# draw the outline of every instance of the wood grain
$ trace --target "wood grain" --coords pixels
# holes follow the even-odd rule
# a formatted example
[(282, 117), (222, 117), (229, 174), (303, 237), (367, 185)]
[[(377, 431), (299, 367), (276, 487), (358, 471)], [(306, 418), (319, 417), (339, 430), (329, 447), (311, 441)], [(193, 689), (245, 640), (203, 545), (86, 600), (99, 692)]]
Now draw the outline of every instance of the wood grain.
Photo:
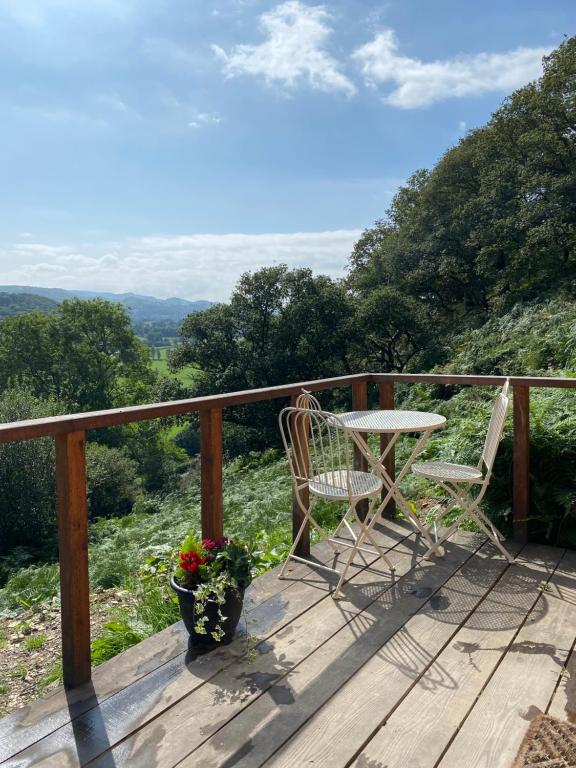
[[(238, 639), (232, 644), (207, 655), (195, 658), (189, 653), (180, 655), (88, 711), (21, 752), (13, 765), (29, 764), (28, 762), (46, 761), (50, 755), (55, 762), (42, 764), (59, 765), (58, 760), (69, 759), (71, 765), (80, 764), (73, 745), (79, 749), (84, 760), (94, 759), (108, 748), (178, 704), (195, 690), (209, 682), (214, 676), (238, 660), (246, 651), (244, 640)], [(296, 565), (299, 573), (308, 573), (307, 581), (294, 581), (290, 588), (262, 603), (250, 612), (249, 632), (263, 642), (272, 635), (279, 633), (292, 621), (326, 598), (335, 581), (327, 581), (325, 575)], [(383, 546), (389, 545), (410, 552), (414, 549), (404, 544), (407, 527), (401, 526), (380, 537)], [(77, 744), (78, 734), (82, 734), (81, 743)], [(355, 578), (363, 571), (359, 569)]]
[(62, 644), (63, 681), (67, 687), (79, 686), (89, 681), (91, 677), (88, 551), (86, 469), (85, 456), (85, 433), (76, 431), (56, 436), (56, 481), (60, 570)]
[(203, 538), (217, 539), (223, 536), (223, 486), (222, 482), (223, 472), (222, 413), (221, 409), (214, 408), (200, 412), (200, 452), (201, 474), (201, 522)]
[[(121, 691), (177, 657), (183, 659), (188, 647), (188, 636), (182, 622), (178, 622), (92, 670), (92, 684), (80, 686), (69, 691), (61, 689), (14, 712), (0, 720), (0, 761), (24, 749), (84, 713), (103, 703), (106, 699)], [(275, 610), (281, 600), (280, 594), (289, 589), (297, 589), (299, 581), (279, 580), (281, 565), (252, 582), (246, 593), (245, 602), (249, 622), (257, 606), (262, 606), (257, 621), (262, 613), (269, 614)], [(311, 557), (321, 563), (327, 564), (333, 560), (333, 551), (326, 541), (313, 546)], [(411, 527), (405, 524), (391, 523), (388, 527), (391, 537), (398, 544), (413, 532)], [(296, 563), (290, 569), (291, 579), (298, 580), (310, 572), (307, 566)]]
[[(381, 653), (386, 644), (403, 626), (452, 575), (465, 560), (471, 557), (481, 541), (469, 535), (465, 546), (452, 547), (451, 562), (430, 568), (428, 561), (418, 564), (396, 581), (393, 587), (379, 595), (359, 614), (300, 664), (295, 666), (283, 679), (274, 682), (280, 691), (262, 696), (184, 762), (183, 766), (205, 765), (211, 768), (229, 763), (246, 768), (263, 764), (294, 733), (302, 733), (313, 720), (314, 714), (330, 708), (330, 715), (321, 721), (331, 732), (325, 736), (320, 730), (315, 736), (327, 746), (326, 752), (302, 751), (290, 756), (295, 766), (343, 764), (343, 754), (337, 737), (332, 750), (329, 745), (339, 724), (347, 719), (347, 709), (331, 705), (347, 685), (352, 685), (357, 676), (363, 676), (363, 667)], [(250, 753), (237, 762), (234, 753), (246, 742), (250, 744)], [(379, 710), (381, 690), (376, 704), (371, 707)], [(356, 733), (351, 743), (358, 743)], [(419, 595), (419, 589), (424, 589), (424, 595)], [(364, 699), (365, 691), (359, 696)]]
[[(440, 763), (441, 768), (509, 768), (532, 719), (545, 710), (554, 691), (559, 670), (563, 667), (573, 640), (576, 615), (574, 602), (560, 599), (555, 588), (558, 582), (555, 573), (550, 580), (553, 589), (543, 591), (540, 599), (545, 602), (546, 612), (527, 621), (518, 634)], [(570, 579), (574, 578), (574, 553), (570, 553), (563, 564), (569, 566), (571, 573)], [(560, 582), (566, 577), (559, 573)]]
[[(509, 646), (527, 616), (537, 622), (546, 609), (542, 597), (544, 593), (537, 588), (529, 589), (529, 584), (536, 588), (541, 577), (545, 584), (552, 573), (543, 563), (538, 573), (538, 564), (531, 562), (538, 550), (528, 547), (516, 566), (509, 570), (438, 656), (430, 669), (442, 669), (449, 684), (435, 686), (430, 684), (430, 671), (423, 676), (368, 744), (354, 764), (355, 768), (377, 758), (390, 766), (409, 765), (414, 768), (432, 768), (440, 759), (496, 668), (509, 650)], [(418, 715), (418, 740), (414, 739), (412, 731), (405, 726), (416, 711)]]
[(514, 427), (513, 450), (513, 528), (515, 538), (521, 541), (528, 541), (528, 518), (530, 511), (530, 427), (529, 404), (529, 388), (525, 386), (515, 385), (513, 389), (513, 417)]

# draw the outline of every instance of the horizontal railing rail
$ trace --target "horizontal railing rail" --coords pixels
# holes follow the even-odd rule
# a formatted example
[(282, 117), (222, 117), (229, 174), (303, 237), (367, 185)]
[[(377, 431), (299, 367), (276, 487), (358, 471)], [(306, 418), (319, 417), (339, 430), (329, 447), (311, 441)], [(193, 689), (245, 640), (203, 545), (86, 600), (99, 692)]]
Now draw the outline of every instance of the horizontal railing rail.
[[(378, 384), (378, 405), (384, 409), (394, 409), (395, 384), (432, 384), (466, 386), (500, 386), (508, 377), (445, 374), (362, 373), (351, 375), (174, 401), (0, 424), (0, 443), (52, 437), (56, 446), (56, 484), (60, 572), (63, 676), (66, 687), (77, 687), (91, 679), (89, 578), (88, 565), (88, 521), (85, 449), (86, 431), (153, 419), (170, 417), (198, 412), (200, 417), (201, 521), (203, 536), (213, 538), (223, 535), (223, 437), (222, 428), (224, 408), (281, 398), (290, 398), (293, 404), (302, 389), (314, 391), (351, 387), (353, 409), (360, 410), (368, 408), (368, 383)], [(560, 377), (509, 377), (513, 390), (513, 521), (515, 538), (527, 540), (527, 521), (530, 509), (529, 484), (530, 447), (529, 432), (529, 388), (576, 388), (576, 378)], [(302, 518), (298, 504), (292, 503), (293, 530), (298, 531)], [(298, 554), (309, 555), (309, 535), (302, 537)], [(395, 457), (392, 449), (386, 459), (388, 473), (393, 477)], [(364, 468), (364, 457), (356, 453), (356, 468)], [(389, 436), (381, 435), (382, 452), (387, 447)]]

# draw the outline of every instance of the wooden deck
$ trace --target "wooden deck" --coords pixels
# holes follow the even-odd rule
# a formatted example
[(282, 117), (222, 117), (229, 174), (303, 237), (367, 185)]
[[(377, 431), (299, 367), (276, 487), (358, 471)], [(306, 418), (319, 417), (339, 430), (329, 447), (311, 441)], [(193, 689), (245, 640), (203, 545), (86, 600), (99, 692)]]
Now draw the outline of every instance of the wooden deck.
[[(243, 641), (199, 657), (187, 649), (183, 627), (176, 624), (95, 670), (93, 684), (68, 692), (60, 691), (0, 721), (0, 760), (3, 766), (181, 766), (209, 768), (301, 767), (354, 768), (509, 768), (531, 719), (544, 710), (565, 719), (576, 718), (576, 663), (572, 652), (576, 635), (576, 553), (543, 546), (515, 547), (519, 562), (511, 567), (477, 534), (461, 534), (448, 546), (444, 561), (421, 562), (422, 547), (407, 527), (393, 522), (378, 536), (389, 548), (397, 569), (396, 580), (378, 563), (357, 569), (345, 589), (346, 599), (335, 603), (328, 594), (334, 583), (325, 574), (297, 565), (290, 581), (279, 581), (275, 571), (255, 581), (249, 595), (249, 632), (258, 639), (256, 659), (245, 659)], [(330, 551), (322, 544), (315, 549), (316, 556), (327, 563)]]

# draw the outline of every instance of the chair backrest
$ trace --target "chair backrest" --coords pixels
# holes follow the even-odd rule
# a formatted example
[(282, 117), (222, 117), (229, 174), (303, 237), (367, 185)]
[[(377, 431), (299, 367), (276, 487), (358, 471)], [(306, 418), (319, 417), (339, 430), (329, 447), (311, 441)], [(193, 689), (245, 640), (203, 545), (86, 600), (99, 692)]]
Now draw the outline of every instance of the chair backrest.
[(509, 405), (509, 399), (508, 395), (509, 385), (509, 380), (507, 379), (501, 391), (496, 398), (493, 408), (483, 449), (480, 462), (480, 468), (484, 465), (489, 476), (491, 472), (500, 442), (502, 438), (504, 427)]
[(309, 408), (290, 407), (282, 410), (279, 416), (279, 425), (283, 443), (288, 458), (293, 480), (297, 486), (301, 486), (313, 478), (323, 474), (326, 483), (352, 494), (350, 474), (352, 466), (352, 453), (350, 440), (338, 416), (315, 407)]
[(305, 408), (312, 409), (320, 411), (322, 409), (318, 400), (310, 391), (303, 389), (302, 390), (301, 394), (297, 397), (296, 402), (296, 408)]

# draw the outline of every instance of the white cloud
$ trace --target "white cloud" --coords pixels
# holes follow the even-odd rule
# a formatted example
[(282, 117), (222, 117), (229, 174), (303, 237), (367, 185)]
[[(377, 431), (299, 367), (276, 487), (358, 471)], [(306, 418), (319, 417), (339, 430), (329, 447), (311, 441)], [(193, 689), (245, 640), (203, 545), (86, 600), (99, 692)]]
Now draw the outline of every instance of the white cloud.
[(394, 89), (385, 96), (385, 101), (390, 105), (406, 109), (428, 106), (439, 101), (497, 91), (507, 92), (519, 87), (538, 77), (542, 72), (541, 58), (551, 50), (547, 47), (519, 48), (503, 53), (483, 53), (459, 56), (449, 59), (426, 62), (398, 54), (398, 40), (393, 30), (387, 29), (376, 35), (372, 41), (354, 51), (353, 57), (361, 66), (361, 70), (367, 84), (373, 87), (390, 83)]
[(229, 77), (246, 75), (263, 78), (269, 84), (277, 83), (288, 89), (293, 89), (304, 82), (316, 90), (328, 92), (341, 92), (347, 95), (353, 95), (356, 89), (352, 82), (340, 71), (338, 62), (324, 48), (332, 31), (327, 23), (332, 18), (324, 6), (307, 6), (297, 0), (288, 0), (260, 16), (260, 27), (268, 39), (258, 45), (237, 45), (228, 54), (220, 46), (212, 45), (213, 50), (222, 61), (224, 73)]
[(361, 234), (361, 229), (304, 233), (232, 234), (208, 234), (140, 237), (111, 242), (73, 244), (67, 245), (32, 242), (11, 244), (0, 248), (0, 283), (121, 292), (130, 291), (163, 297), (176, 296), (191, 299), (227, 300), (240, 274), (273, 264), (286, 263), (291, 268), (303, 266), (312, 268), (314, 272), (339, 277), (343, 276), (352, 247)]
[(194, 115), (191, 121), (188, 122), (188, 126), (192, 128), (196, 129), (204, 127), (211, 125), (216, 125), (221, 123), (221, 116), (217, 113), (209, 113), (199, 112)]

